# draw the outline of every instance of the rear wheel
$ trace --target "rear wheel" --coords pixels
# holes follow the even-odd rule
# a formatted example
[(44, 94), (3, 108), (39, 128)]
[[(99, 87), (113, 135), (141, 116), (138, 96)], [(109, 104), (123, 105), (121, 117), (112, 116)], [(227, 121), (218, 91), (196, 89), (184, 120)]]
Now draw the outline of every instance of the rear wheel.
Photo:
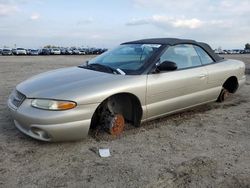
[(223, 88), (221, 91), (221, 92), (217, 100), (217, 102), (221, 102), (225, 101), (226, 97), (227, 99), (229, 95), (229, 91), (227, 89)]

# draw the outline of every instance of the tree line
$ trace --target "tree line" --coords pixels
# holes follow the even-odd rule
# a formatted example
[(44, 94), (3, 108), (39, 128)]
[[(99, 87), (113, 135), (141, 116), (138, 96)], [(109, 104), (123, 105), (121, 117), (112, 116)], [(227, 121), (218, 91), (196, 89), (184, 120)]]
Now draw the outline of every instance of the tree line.
[(248, 44), (245, 44), (245, 50), (249, 50), (250, 48), (250, 43), (246, 43)]

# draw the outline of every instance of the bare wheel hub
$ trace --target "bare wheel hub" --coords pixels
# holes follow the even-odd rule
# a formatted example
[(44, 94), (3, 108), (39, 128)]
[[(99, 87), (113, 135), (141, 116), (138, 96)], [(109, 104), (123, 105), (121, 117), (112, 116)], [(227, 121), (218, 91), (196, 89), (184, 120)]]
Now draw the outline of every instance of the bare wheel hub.
[(229, 95), (229, 94), (228, 90), (223, 88), (221, 92), (220, 99), (221, 102), (225, 100)]
[(111, 117), (108, 130), (110, 134), (116, 136), (120, 135), (123, 131), (125, 126), (125, 121), (123, 115), (119, 114), (115, 114), (117, 115), (114, 115)]

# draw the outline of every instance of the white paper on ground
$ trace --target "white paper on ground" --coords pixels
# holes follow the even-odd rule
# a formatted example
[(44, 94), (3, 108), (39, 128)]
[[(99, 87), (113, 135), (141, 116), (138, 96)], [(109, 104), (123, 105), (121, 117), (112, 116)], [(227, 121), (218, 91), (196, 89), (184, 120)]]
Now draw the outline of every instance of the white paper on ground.
[(99, 149), (99, 155), (102, 157), (110, 157), (111, 155), (110, 154), (110, 150), (108, 149)]

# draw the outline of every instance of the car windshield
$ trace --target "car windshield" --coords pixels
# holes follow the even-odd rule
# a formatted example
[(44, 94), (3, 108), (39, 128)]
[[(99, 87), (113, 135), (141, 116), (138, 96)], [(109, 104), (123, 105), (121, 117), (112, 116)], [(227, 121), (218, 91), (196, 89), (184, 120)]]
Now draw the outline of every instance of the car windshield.
[(105, 66), (117, 71), (115, 72), (121, 73), (121, 72), (125, 74), (136, 74), (145, 64), (150, 57), (154, 54), (156, 50), (160, 48), (161, 45), (157, 44), (123, 44), (112, 50), (108, 51), (97, 57), (93, 59), (88, 62), (88, 66), (95, 65), (100, 65), (97, 67), (103, 67)]

